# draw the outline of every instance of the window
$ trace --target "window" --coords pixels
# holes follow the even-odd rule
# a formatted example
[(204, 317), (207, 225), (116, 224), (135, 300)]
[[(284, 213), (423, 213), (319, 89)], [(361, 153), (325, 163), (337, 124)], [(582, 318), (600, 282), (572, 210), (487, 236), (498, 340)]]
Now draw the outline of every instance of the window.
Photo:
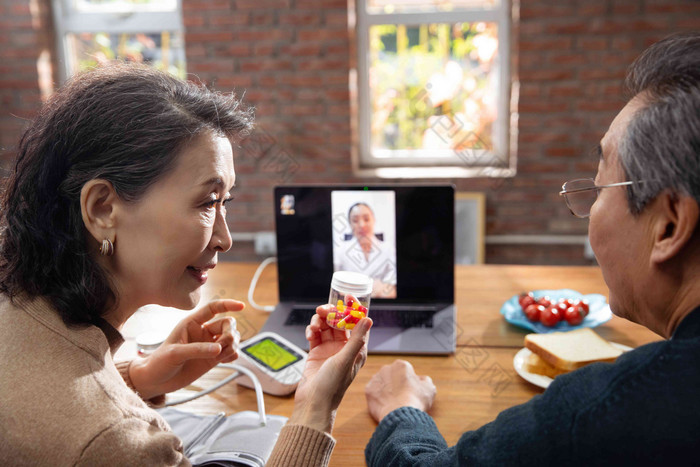
[(391, 177), (513, 176), (515, 172), (510, 140), (511, 111), (510, 106), (510, 17), (509, 0), (359, 0), (356, 23), (358, 56), (357, 69), (357, 152), (354, 156), (355, 169), (364, 174)]
[(64, 64), (60, 71), (60, 78), (64, 80), (73, 73), (113, 59), (143, 62), (181, 77), (185, 77), (185, 58), (181, 9), (181, 0), (53, 0), (54, 23), (56, 27), (59, 61)]

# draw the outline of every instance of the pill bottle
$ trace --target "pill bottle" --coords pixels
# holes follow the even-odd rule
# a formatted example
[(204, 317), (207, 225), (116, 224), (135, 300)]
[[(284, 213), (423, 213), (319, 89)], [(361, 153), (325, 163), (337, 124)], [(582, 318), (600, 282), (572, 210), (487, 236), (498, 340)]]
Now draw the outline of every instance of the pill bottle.
[(360, 319), (368, 315), (373, 282), (372, 278), (360, 273), (345, 271), (336, 271), (332, 277), (329, 299), (328, 303), (334, 307), (326, 318), (327, 324), (333, 328), (343, 330), (352, 330)]

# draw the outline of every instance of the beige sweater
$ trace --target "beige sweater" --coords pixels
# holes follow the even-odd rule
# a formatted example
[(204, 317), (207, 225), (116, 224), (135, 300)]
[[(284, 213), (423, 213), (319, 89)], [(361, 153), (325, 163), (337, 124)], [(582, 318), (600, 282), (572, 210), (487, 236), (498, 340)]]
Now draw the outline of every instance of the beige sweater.
[[(171, 432), (166, 422), (129, 387), (128, 362), (115, 365), (111, 356), (123, 341), (116, 331), (109, 341), (102, 330), (95, 326), (79, 328), (67, 327), (46, 301), (16, 299), (14, 304), (0, 295), (0, 465), (152, 466), (191, 465), (184, 456), (181, 440)], [(279, 466), (327, 465), (335, 442), (329, 435), (300, 425), (286, 425), (281, 432), (268, 465)]]

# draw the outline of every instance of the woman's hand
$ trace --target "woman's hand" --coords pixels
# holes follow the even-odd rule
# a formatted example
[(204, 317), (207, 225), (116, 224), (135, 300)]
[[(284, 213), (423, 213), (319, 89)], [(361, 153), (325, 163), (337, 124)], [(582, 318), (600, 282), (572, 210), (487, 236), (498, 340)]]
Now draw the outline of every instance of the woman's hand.
[(236, 359), (240, 336), (236, 329), (236, 320), (231, 317), (215, 317), (221, 313), (243, 310), (244, 306), (242, 302), (229, 299), (223, 299), (210, 302), (197, 310), (179, 323), (160, 347), (150, 355), (142, 359), (135, 359), (130, 366), (129, 375), (133, 385), (144, 400), (179, 389), (186, 386), (197, 379), (219, 363), (227, 363)]
[(352, 332), (333, 329), (326, 322), (326, 317), (333, 306), (325, 305), (317, 308), (317, 314), (313, 316), (310, 324), (306, 329), (306, 337), (310, 344), (310, 349), (301, 381), (296, 391), (294, 409), (289, 422), (308, 426), (330, 434), (338, 407), (346, 390), (366, 361), (368, 333), (372, 325), (371, 319), (367, 318), (362, 319), (357, 323)]
[(385, 365), (374, 375), (365, 388), (365, 393), (370, 414), (378, 423), (390, 412), (400, 407), (409, 406), (424, 411), (428, 411), (432, 405), (436, 394), (436, 388), (429, 376), (418, 376), (409, 362), (402, 360), (396, 360), (390, 365)]

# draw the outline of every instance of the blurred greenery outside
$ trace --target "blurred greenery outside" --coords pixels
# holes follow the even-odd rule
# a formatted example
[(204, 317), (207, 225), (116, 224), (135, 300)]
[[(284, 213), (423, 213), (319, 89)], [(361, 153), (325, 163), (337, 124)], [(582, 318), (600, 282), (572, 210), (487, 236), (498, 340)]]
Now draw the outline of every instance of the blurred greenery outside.
[(451, 149), (458, 152), (467, 149), (493, 149), (493, 125), (497, 116), (497, 93), (499, 88), (497, 27), (495, 23), (475, 22), (451, 24), (428, 24), (413, 26), (391, 24), (372, 26), (369, 31), (370, 55), (371, 148), (384, 150), (439, 149)]
[[(144, 63), (182, 78), (185, 78), (184, 48), (182, 34), (171, 31), (154, 32), (144, 33), (96, 32), (68, 34), (69, 48), (72, 54), (73, 72), (92, 68), (113, 60), (120, 60)], [(76, 12), (95, 14), (133, 13), (138, 12), (146, 13), (159, 11), (177, 12), (177, 0), (73, 0), (73, 7)]]
[(182, 57), (182, 41), (179, 34), (165, 31), (157, 34), (145, 34), (141, 33), (133, 34), (121, 33), (117, 34), (97, 33), (89, 33), (69, 34), (75, 56), (73, 62), (78, 67), (74, 71), (84, 70), (95, 67), (113, 60), (121, 60), (148, 64), (157, 69), (165, 71), (184, 79), (186, 74), (185, 62), (179, 58)]

